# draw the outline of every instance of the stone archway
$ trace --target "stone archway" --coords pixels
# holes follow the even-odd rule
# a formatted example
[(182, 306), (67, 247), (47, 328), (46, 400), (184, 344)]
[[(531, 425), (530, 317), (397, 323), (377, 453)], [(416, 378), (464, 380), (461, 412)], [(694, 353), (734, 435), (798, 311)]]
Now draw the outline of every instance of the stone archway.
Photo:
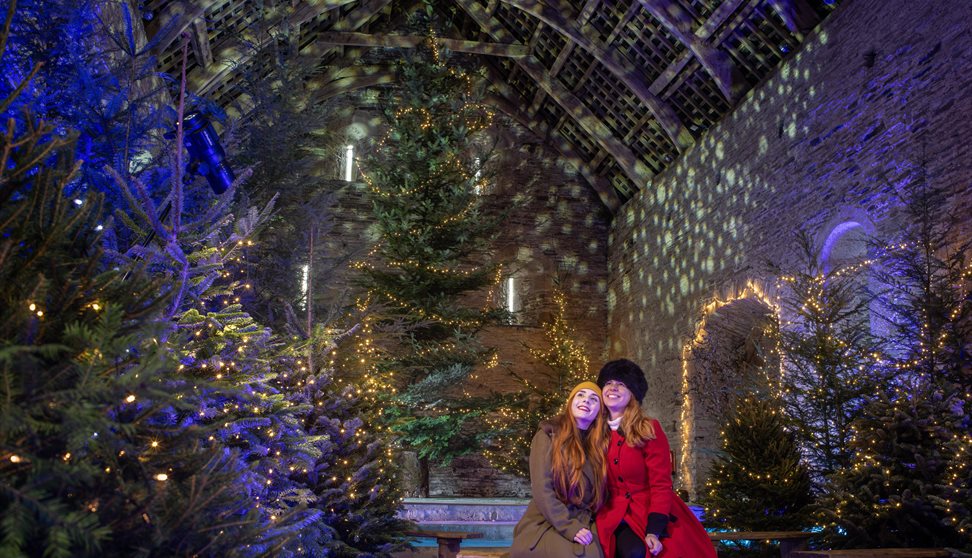
[(779, 361), (776, 350), (777, 315), (773, 307), (760, 296), (749, 294), (713, 307), (703, 318), (694, 340), (685, 346), (683, 352), (683, 394), (681, 462), (677, 470), (680, 474), (679, 485), (693, 501), (704, 484), (711, 464), (721, 447), (720, 431), (724, 417), (732, 408), (737, 396), (758, 383), (765, 383), (767, 370), (779, 371)]

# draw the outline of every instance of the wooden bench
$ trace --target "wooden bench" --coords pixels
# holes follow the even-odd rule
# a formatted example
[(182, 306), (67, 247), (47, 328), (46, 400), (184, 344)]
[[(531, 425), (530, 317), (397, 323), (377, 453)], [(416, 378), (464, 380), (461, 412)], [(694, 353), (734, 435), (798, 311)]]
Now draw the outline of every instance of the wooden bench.
[(790, 558), (947, 558), (951, 556), (950, 552), (944, 549), (912, 548), (882, 548), (880, 549), (849, 549), (827, 550), (803, 550), (792, 553)]
[(457, 558), (460, 548), (462, 540), (467, 539), (482, 538), (484, 533), (474, 532), (464, 532), (421, 530), (405, 531), (406, 536), (435, 538), (438, 544), (438, 558)]
[(780, 545), (780, 552), (781, 558), (795, 558), (795, 551), (806, 550), (808, 541), (813, 533), (801, 531), (738, 531), (734, 532), (710, 532), (709, 537), (713, 542), (720, 541), (740, 541), (744, 540), (761, 541), (778, 541)]

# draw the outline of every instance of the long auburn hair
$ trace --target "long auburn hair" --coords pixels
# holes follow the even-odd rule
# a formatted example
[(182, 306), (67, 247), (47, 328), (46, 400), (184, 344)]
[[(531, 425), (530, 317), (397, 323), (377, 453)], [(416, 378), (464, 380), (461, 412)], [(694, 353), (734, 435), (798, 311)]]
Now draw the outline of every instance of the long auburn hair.
[(589, 427), (586, 439), (582, 437), (570, 410), (572, 401), (568, 400), (562, 411), (552, 420), (554, 431), (552, 438), (552, 473), (554, 489), (562, 502), (578, 506), (582, 505), (587, 496), (587, 487), (584, 481), (582, 469), (586, 461), (591, 463), (594, 477), (592, 502), (589, 509), (595, 513), (605, 501), (607, 494), (607, 471), (605, 456), (609, 439), (607, 424), (604, 415), (603, 405)]
[(620, 429), (624, 434), (627, 446), (641, 448), (648, 441), (657, 438), (653, 424), (653, 419), (643, 413), (640, 403), (632, 396), (623, 412)]

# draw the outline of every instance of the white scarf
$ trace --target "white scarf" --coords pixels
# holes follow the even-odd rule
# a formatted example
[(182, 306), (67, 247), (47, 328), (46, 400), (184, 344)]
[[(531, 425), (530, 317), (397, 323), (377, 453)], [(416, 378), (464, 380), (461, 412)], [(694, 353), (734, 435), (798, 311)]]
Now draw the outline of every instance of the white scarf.
[(621, 423), (623, 416), (621, 417), (616, 418), (618, 419), (612, 419), (608, 420), (608, 424), (611, 430), (613, 431), (617, 431)]

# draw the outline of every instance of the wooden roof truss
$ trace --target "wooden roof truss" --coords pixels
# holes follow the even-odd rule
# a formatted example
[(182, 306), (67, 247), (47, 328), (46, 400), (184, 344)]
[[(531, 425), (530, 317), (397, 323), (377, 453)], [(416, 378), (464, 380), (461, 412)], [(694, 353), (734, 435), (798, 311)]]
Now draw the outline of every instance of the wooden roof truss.
[[(748, 90), (767, 76), (832, 9), (839, 0), (439, 0), (435, 7), (448, 28), (440, 31), (444, 47), (481, 58), (490, 78), (489, 102), (543, 139), (579, 170), (611, 212), (665, 169), (688, 147), (732, 108)], [(413, 48), (423, 38), (401, 31), (402, 16), (421, 6), (393, 0), (151, 0), (142, 3), (147, 35), (156, 39), (160, 70), (178, 75), (180, 56), (179, 36), (188, 34), (191, 47), (187, 68), (191, 88), (223, 106), (245, 105), (245, 93), (233, 81), (240, 65), (270, 64), (284, 41), (290, 55), (316, 65), (320, 74), (315, 85), (324, 99), (357, 89), (393, 83), (396, 77), (391, 67), (357, 67), (354, 63), (364, 50)]]

